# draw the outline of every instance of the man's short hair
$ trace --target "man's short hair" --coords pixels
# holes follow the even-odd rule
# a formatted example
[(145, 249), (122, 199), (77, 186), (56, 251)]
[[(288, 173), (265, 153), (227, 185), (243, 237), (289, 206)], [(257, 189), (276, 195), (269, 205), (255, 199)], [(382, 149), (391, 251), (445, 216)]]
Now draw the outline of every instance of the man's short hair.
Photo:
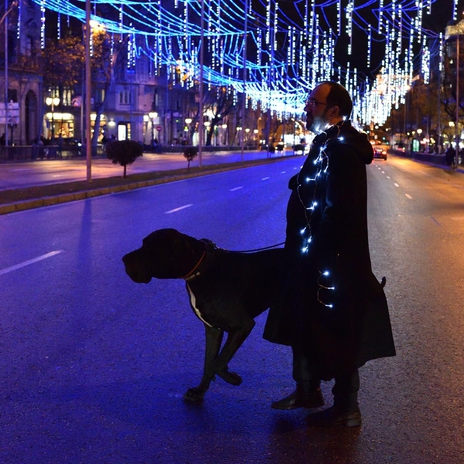
[(328, 107), (338, 106), (340, 110), (340, 115), (347, 118), (351, 115), (353, 104), (350, 96), (348, 92), (345, 87), (338, 83), (331, 81), (324, 81), (318, 85), (329, 85), (330, 89), (329, 93), (327, 97), (327, 103)]

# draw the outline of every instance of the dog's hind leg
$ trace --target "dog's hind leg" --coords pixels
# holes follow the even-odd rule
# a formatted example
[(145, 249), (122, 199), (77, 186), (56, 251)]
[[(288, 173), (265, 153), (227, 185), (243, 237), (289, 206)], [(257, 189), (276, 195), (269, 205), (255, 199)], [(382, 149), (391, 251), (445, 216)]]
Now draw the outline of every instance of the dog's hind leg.
[(236, 373), (228, 371), (228, 363), (232, 358), (251, 332), (255, 324), (254, 320), (252, 319), (248, 321), (238, 329), (233, 330), (229, 330), (226, 342), (219, 355), (214, 363), (214, 370), (216, 374), (228, 383), (237, 386), (241, 384), (242, 380), (241, 376)]
[(223, 338), (224, 331), (215, 327), (211, 327), (205, 324), (206, 346), (205, 354), (204, 371), (202, 379), (200, 383), (197, 387), (189, 388), (184, 395), (184, 399), (190, 401), (198, 401), (202, 399), (209, 387), (212, 380), (214, 380), (215, 374), (215, 361), (218, 356)]

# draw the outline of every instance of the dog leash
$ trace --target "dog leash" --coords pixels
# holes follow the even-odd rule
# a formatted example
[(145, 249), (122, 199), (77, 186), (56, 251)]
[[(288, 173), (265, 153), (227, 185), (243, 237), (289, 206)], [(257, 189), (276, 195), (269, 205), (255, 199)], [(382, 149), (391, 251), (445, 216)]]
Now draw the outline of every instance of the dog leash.
[[(202, 254), (199, 260), (195, 265), (192, 270), (183, 277), (182, 278), (187, 282), (199, 276), (201, 272), (199, 268), (206, 256), (209, 248), (213, 249), (219, 249), (213, 242), (207, 239), (201, 239), (205, 244), (205, 249)], [(241, 251), (233, 251), (239, 253), (251, 253), (265, 250), (275, 248), (279, 246), (284, 245), (285, 241), (280, 243), (269, 246), (256, 249)], [(228, 249), (223, 251), (229, 251)]]
[(281, 246), (285, 244), (285, 242), (280, 242), (282, 243), (279, 243), (265, 247), (255, 249), (239, 251), (235, 250), (233, 251), (240, 253), (251, 253), (255, 252), (262, 251), (269, 249), (275, 248)]

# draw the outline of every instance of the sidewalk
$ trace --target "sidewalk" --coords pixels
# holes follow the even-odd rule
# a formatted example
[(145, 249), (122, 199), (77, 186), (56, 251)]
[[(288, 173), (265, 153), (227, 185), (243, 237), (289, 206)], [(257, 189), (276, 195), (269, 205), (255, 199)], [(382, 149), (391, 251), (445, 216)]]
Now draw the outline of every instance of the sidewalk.
[[(216, 172), (222, 164), (235, 163), (245, 166), (250, 163), (272, 161), (285, 158), (293, 155), (293, 151), (269, 154), (264, 151), (227, 152), (220, 151), (208, 153), (202, 153), (201, 161), (198, 155), (190, 164), (190, 171), (186, 170), (189, 164), (182, 154), (161, 154), (145, 153), (132, 164), (127, 167), (127, 179), (122, 179), (123, 167), (119, 165), (114, 165), (106, 157), (92, 158), (91, 167), (91, 182), (87, 182), (87, 168), (85, 158), (62, 160), (43, 160), (27, 162), (19, 162), (0, 164), (0, 196), (7, 197), (7, 193), (28, 189), (34, 190), (34, 197), (26, 200), (6, 202), (0, 205), (0, 214), (3, 214), (60, 203), (88, 198), (109, 193), (154, 185), (163, 181), (160, 172), (169, 171), (168, 177), (172, 180), (176, 180), (206, 173), (209, 167), (216, 166)], [(73, 182), (73, 191), (59, 194), (49, 193), (52, 186), (69, 184)], [(140, 180), (141, 174), (153, 173), (153, 178)], [(80, 183), (77, 188), (76, 182)]]

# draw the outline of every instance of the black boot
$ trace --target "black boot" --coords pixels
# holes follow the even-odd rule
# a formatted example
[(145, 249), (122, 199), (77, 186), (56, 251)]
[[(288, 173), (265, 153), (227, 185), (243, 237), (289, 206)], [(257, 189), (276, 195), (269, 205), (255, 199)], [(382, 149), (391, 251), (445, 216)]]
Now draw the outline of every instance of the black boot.
[(359, 379), (358, 371), (354, 370), (352, 373), (335, 378), (335, 384), (332, 390), (334, 397), (334, 405), (326, 410), (309, 415), (307, 419), (309, 425), (324, 427), (335, 427), (339, 426), (352, 427), (357, 427), (361, 425), (362, 419), (358, 403)]
[(307, 419), (308, 425), (323, 427), (335, 427), (339, 426), (350, 427), (359, 427), (362, 423), (362, 419), (360, 410), (358, 406), (353, 412), (347, 412), (343, 409), (334, 405), (328, 409), (308, 415)]
[(296, 390), (288, 396), (280, 400), (274, 402), (270, 405), (273, 409), (284, 410), (291, 410), (299, 408), (317, 408), (324, 405), (324, 399), (320, 387), (318, 386), (311, 388), (309, 384), (297, 383)]

